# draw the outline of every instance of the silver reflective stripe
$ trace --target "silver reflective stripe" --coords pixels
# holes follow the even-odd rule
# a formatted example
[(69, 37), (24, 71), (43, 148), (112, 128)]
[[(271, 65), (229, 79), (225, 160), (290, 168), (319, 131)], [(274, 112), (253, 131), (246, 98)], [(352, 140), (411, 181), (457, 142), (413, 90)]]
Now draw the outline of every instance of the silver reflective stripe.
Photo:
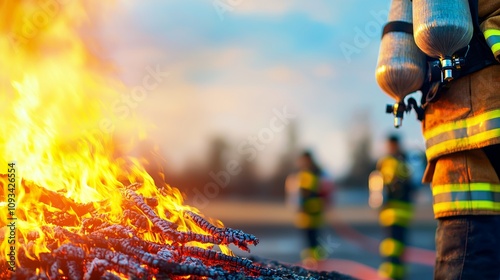
[(490, 48), (492, 48), (494, 44), (500, 43), (500, 35), (493, 35), (489, 36), (486, 40), (486, 41)]
[(500, 192), (484, 191), (465, 191), (461, 192), (454, 192), (444, 193), (438, 194), (433, 197), (434, 203), (448, 202), (461, 201), (485, 201), (500, 202)]
[(428, 148), (443, 142), (456, 139), (460, 139), (468, 137), (484, 132), (495, 129), (500, 128), (500, 118), (495, 118), (480, 123), (474, 126), (453, 130), (439, 134), (426, 140), (426, 147)]

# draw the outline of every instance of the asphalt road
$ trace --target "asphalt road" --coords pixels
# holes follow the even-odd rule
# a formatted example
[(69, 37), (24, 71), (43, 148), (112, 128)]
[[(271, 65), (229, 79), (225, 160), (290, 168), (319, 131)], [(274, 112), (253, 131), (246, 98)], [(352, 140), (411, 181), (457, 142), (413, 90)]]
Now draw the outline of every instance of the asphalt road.
[[(367, 202), (368, 195), (366, 190), (359, 190), (339, 191), (336, 195), (334, 204), (325, 215), (326, 224), (319, 239), (321, 245), (328, 254), (328, 259), (317, 264), (313, 268), (318, 270), (337, 271), (359, 279), (373, 280), (377, 279), (377, 269), (381, 261), (378, 250), (378, 245), (383, 236), (382, 230), (378, 224), (378, 212), (368, 207)], [(295, 211), (283, 202), (275, 201), (259, 201), (231, 200), (212, 200), (207, 206), (200, 209), (205, 216), (219, 219), (227, 226), (243, 230), (256, 236), (260, 239), (260, 243), (255, 247), (251, 248), (251, 254), (262, 258), (266, 258), (288, 263), (301, 264), (300, 251), (304, 248), (305, 240), (301, 231), (293, 226)], [(413, 222), (409, 230), (408, 241), (409, 245), (406, 251), (407, 267), (407, 280), (413, 280), (433, 279), (434, 251), (435, 246), (434, 237), (437, 222), (433, 219), (430, 191), (426, 188), (422, 188), (416, 197), (416, 201)], [(233, 248), (236, 254), (244, 256), (250, 255), (241, 251), (237, 248)]]
[[(326, 212), (326, 225), (319, 239), (322, 247), (328, 254), (328, 259), (317, 264), (314, 268), (319, 270), (336, 271), (361, 279), (373, 280), (378, 279), (376, 271), (381, 261), (378, 251), (379, 242), (383, 237), (383, 233), (377, 222), (378, 215), (376, 211), (361, 203), (355, 203), (346, 197)], [(293, 226), (294, 211), (281, 202), (265, 202), (231, 201), (211, 201), (209, 206), (201, 210), (206, 216), (222, 220), (226, 226), (243, 230), (256, 236), (260, 239), (260, 243), (255, 247), (251, 248), (251, 254), (262, 258), (266, 258), (288, 263), (300, 264), (300, 251), (304, 248), (305, 240), (301, 232)], [(412, 280), (433, 279), (434, 250), (435, 246), (434, 238), (436, 223), (433, 217), (431, 204), (423, 202), (416, 205), (414, 219), (409, 231), (407, 257), (407, 279)], [(239, 255), (249, 256), (235, 247), (234, 252)], [(362, 201), (356, 194), (356, 199)]]
[[(382, 232), (376, 224), (370, 225), (358, 225), (354, 226), (346, 225), (341, 226), (351, 228), (345, 233), (345, 229), (325, 228), (319, 239), (321, 245), (328, 254), (328, 259), (318, 264), (317, 270), (334, 270), (357, 278), (371, 280), (376, 278), (376, 269), (381, 261), (378, 252), (378, 242), (382, 237)], [(260, 238), (260, 243), (252, 249), (251, 254), (288, 263), (300, 264), (300, 252), (304, 245), (305, 240), (300, 231), (291, 226), (258, 226), (254, 225), (250, 226), (241, 225), (237, 227)], [(433, 257), (435, 227), (430, 225), (418, 225), (411, 228), (409, 234), (409, 245), (418, 248), (407, 253), (411, 260), (408, 263), (408, 279), (413, 280), (432, 279), (433, 271)], [(235, 249), (238, 255), (245, 256), (249, 254), (239, 252)], [(427, 249), (422, 251), (418, 249)]]

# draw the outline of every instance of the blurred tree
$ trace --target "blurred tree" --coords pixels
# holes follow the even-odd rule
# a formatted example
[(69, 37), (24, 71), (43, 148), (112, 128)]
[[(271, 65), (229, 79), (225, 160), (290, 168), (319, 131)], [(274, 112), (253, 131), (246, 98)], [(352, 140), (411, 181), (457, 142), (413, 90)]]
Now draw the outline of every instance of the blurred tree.
[[(217, 173), (224, 170), (226, 163), (226, 156), (228, 148), (227, 142), (223, 136), (217, 135), (209, 139), (209, 146), (205, 157), (197, 157), (188, 161), (187, 167), (182, 172), (182, 173), (177, 180), (171, 180), (176, 183), (176, 187), (187, 193), (188, 197), (193, 197), (198, 194), (192, 192), (196, 190), (203, 193), (205, 190), (207, 184), (214, 183), (214, 178), (209, 175), (212, 173), (218, 174)], [(229, 187), (226, 188), (218, 187), (215, 196), (224, 195)], [(202, 163), (199, 158), (204, 158), (207, 160)]]
[(217, 135), (212, 138), (209, 145), (208, 156), (208, 168), (206, 169), (216, 172), (222, 170), (224, 170), (225, 166), (225, 161), (226, 161), (225, 157), (227, 150), (229, 146), (227, 142), (223, 136)]
[(351, 143), (351, 167), (346, 175), (341, 182), (344, 185), (359, 187), (366, 187), (367, 182), (370, 172), (374, 170), (376, 166), (376, 161), (372, 158), (371, 153), (372, 142), (373, 142), (371, 125), (369, 113), (361, 109), (356, 115), (354, 115), (349, 134), (349, 143)]
[(299, 153), (298, 142), (298, 130), (297, 123), (293, 119), (287, 127), (287, 135), (285, 149), (278, 162), (276, 170), (276, 174), (273, 176), (271, 185), (272, 187), (269, 194), (273, 196), (280, 197), (284, 197), (285, 191), (284, 185), (287, 177), (295, 168), (296, 159)]
[(233, 189), (234, 189), (234, 194), (232, 191), (232, 195), (246, 197), (256, 196), (261, 194), (257, 191), (262, 184), (262, 183), (258, 175), (258, 170), (257, 166), (256, 161), (250, 161), (245, 158), (247, 157), (241, 154), (239, 161), (241, 172), (235, 177)]
[[(218, 196), (222, 196), (226, 195), (235, 189), (231, 187), (234, 183), (234, 179), (229, 175), (223, 176), (219, 179), (225, 182), (219, 183), (215, 178), (219, 178), (220, 173), (226, 174), (226, 166), (228, 159), (229, 161), (228, 155), (230, 148), (228, 142), (224, 136), (220, 135), (216, 135), (210, 140), (209, 149), (208, 147), (207, 165), (204, 169), (203, 175), (204, 181), (204, 185), (211, 182), (219, 185), (218, 192)], [(220, 185), (225, 183), (226, 179), (228, 185), (222, 186)]]

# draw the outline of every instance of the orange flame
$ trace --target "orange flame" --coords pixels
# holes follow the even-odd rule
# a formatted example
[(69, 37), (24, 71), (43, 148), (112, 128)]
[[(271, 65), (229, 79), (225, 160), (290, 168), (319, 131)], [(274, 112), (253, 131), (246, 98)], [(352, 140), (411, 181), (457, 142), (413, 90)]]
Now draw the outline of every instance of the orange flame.
[[(113, 76), (112, 68), (92, 53), (89, 47), (88, 28), (99, 8), (91, 3), (72, 0), (55, 0), (39, 1), (33, 0), (13, 1), (0, 1), (0, 60), (2, 64), (0, 70), (0, 164), (0, 236), (6, 235), (5, 225), (9, 224), (8, 215), (8, 183), (7, 171), (9, 162), (16, 161), (15, 215), (18, 219), (16, 223), (17, 239), (26, 237), (29, 232), (38, 232), (41, 237), (26, 250), (31, 258), (37, 258), (41, 252), (48, 252), (43, 236), (51, 233), (43, 232), (41, 227), (47, 224), (45, 213), (54, 213), (61, 210), (39, 202), (41, 197), (40, 188), (29, 188), (35, 185), (58, 193), (78, 203), (94, 203), (102, 213), (107, 213), (111, 223), (123, 210), (119, 188), (127, 184), (138, 182), (143, 184), (137, 192), (145, 196), (158, 198), (159, 202), (155, 210), (160, 217), (176, 223), (186, 230), (203, 233), (201, 229), (181, 215), (183, 210), (199, 211), (183, 204), (182, 194), (176, 189), (166, 186), (167, 195), (162, 195), (138, 159), (116, 155), (118, 144), (112, 136), (99, 129), (99, 123), (104, 117), (107, 105), (118, 99), (124, 88)], [(0, 261), (4, 261), (11, 247), (6, 238), (0, 242)], [(151, 241), (158, 241), (159, 237), (152, 233), (147, 237)], [(68, 213), (80, 219), (73, 209), (67, 209)], [(178, 214), (167, 217), (167, 210)], [(230, 253), (226, 246), (220, 246), (225, 253)]]

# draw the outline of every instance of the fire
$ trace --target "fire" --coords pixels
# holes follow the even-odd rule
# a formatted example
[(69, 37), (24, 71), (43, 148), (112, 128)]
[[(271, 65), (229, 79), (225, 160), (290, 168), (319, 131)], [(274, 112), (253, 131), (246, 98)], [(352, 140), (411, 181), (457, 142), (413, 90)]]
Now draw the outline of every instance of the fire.
[[(126, 88), (117, 80), (112, 66), (97, 55), (103, 52), (96, 47), (92, 25), (104, 7), (96, 1), (60, 0), (0, 0), (0, 169), (0, 278), (33, 279), (183, 279), (189, 275), (197, 278), (238, 279), (272, 276), (301, 279), (305, 278), (332, 279), (338, 278), (336, 273), (315, 273), (296, 266), (289, 266), (274, 262), (264, 262), (234, 256), (227, 246), (231, 244), (249, 252), (248, 246), (258, 244), (257, 238), (240, 230), (224, 227), (220, 221), (208, 221), (194, 208), (184, 204), (182, 194), (176, 189), (165, 184), (158, 186), (145, 169), (144, 160), (126, 156), (126, 148), (114, 134), (103, 128), (103, 119), (109, 128), (110, 120), (105, 114)], [(138, 131), (138, 137), (143, 137), (139, 122), (111, 119), (113, 128), (125, 127), (127, 133)]]
[[(199, 213), (195, 208), (183, 204), (183, 196), (177, 189), (167, 186), (156, 186), (151, 176), (146, 172), (141, 160), (121, 155), (119, 141), (101, 128), (109, 104), (118, 99), (125, 88), (115, 77), (112, 66), (98, 57), (91, 47), (95, 42), (89, 35), (93, 17), (101, 8), (94, 3), (69, 0), (57, 0), (37, 1), (33, 0), (13, 1), (0, 1), (0, 60), (2, 64), (0, 70), (0, 171), (0, 238), (0, 260), (3, 264), (12, 247), (8, 241), (9, 209), (8, 203), (9, 163), (15, 163), (15, 192), (16, 250), (22, 247), (28, 258), (36, 260), (43, 253), (52, 252), (47, 243), (54, 233), (46, 229), (53, 218), (65, 216), (71, 225), (64, 228), (77, 233), (82, 220), (92, 216), (77, 207), (88, 207), (93, 209), (93, 215), (104, 214), (108, 223), (117, 223), (124, 211), (124, 191), (128, 185), (135, 184), (134, 192), (145, 198), (155, 198), (157, 202), (153, 209), (159, 218), (176, 224), (179, 231), (207, 234), (205, 230), (184, 215), (188, 211)], [(143, 234), (144, 240), (155, 242), (171, 242), (152, 231)], [(191, 245), (208, 248), (214, 245), (191, 241)], [(224, 253), (231, 254), (226, 245), (218, 245)], [(122, 120), (113, 120), (115, 125), (123, 124)], [(216, 225), (221, 227), (222, 223), (217, 221)], [(29, 238), (34, 234), (40, 238)], [(32, 239), (30, 243), (20, 241)]]

